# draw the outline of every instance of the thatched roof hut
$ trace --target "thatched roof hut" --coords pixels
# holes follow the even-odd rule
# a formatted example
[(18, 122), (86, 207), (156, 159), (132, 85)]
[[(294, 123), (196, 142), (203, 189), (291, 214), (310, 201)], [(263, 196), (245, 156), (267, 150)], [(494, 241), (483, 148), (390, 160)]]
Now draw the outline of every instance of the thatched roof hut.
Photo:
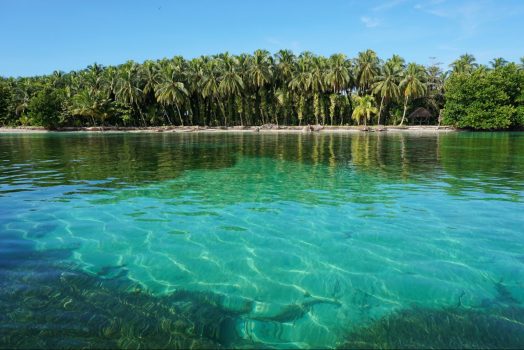
[(409, 121), (410, 119), (413, 124), (419, 123), (417, 124), (422, 124), (423, 122), (429, 125), (429, 121), (433, 118), (433, 116), (430, 111), (423, 107), (420, 107), (416, 109), (408, 116)]

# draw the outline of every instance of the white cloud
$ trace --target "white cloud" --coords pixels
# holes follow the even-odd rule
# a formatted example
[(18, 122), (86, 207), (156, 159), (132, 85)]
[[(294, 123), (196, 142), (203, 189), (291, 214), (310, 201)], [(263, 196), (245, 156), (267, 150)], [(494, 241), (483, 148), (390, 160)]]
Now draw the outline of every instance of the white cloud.
[(380, 20), (376, 18), (366, 17), (368, 16), (364, 16), (362, 17), (361, 18), (361, 22), (368, 28), (372, 28), (376, 27), (380, 24)]

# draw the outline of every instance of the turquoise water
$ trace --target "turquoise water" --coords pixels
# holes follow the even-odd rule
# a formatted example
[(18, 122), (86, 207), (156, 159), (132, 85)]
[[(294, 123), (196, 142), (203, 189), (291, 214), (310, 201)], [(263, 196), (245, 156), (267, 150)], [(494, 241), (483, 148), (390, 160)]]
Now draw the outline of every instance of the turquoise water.
[[(107, 134), (51, 133), (30, 135), (0, 134), (0, 312), (0, 346), (22, 346), (29, 329), (44, 329), (39, 338), (41, 347), (116, 344), (121, 347), (206, 346), (290, 348), (355, 346), (364, 333), (387, 318), (406, 320), (408, 311), (416, 323), (439, 312), (462, 320), (495, 315), (501, 343), (482, 342), (478, 345), (524, 345), (524, 204), (524, 133), (369, 134)], [(178, 333), (157, 323), (179, 317), (183, 313), (188, 326)], [(155, 343), (157, 335), (164, 331), (181, 341), (188, 337), (194, 343)], [(78, 314), (89, 321), (103, 314), (106, 320), (73, 326)], [(458, 344), (465, 344), (476, 335), (468, 331), (458, 336)], [(119, 331), (108, 334), (109, 319), (118, 318)], [(377, 332), (376, 339), (367, 339), (366, 347), (385, 344)], [(163, 315), (172, 304), (182, 308)], [(443, 346), (428, 341), (420, 346)], [(126, 330), (126, 323), (141, 323)], [(73, 312), (66, 323), (62, 315)], [(74, 276), (73, 282), (63, 276)]]

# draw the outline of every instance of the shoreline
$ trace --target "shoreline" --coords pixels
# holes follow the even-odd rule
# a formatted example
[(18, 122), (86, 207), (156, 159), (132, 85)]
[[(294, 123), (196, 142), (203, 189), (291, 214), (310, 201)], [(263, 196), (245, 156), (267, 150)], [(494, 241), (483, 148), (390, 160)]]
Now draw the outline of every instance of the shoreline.
[(360, 126), (291, 126), (262, 125), (264, 126), (242, 126), (220, 127), (184, 126), (135, 127), (66, 127), (53, 130), (49, 130), (42, 127), (0, 127), (0, 134), (7, 133), (30, 133), (52, 133), (57, 132), (61, 133), (74, 132), (101, 133), (209, 133), (217, 133), (221, 132), (234, 133), (358, 133), (362, 132), (366, 133), (401, 132), (455, 132), (461, 130), (448, 126), (421, 125), (415, 126), (370, 126), (366, 127)]

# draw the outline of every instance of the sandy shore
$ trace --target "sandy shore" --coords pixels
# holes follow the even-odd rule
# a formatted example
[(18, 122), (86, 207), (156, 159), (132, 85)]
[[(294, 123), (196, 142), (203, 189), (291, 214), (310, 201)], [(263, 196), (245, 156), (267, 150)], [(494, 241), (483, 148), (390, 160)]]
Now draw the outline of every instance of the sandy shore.
[(402, 127), (392, 126), (370, 126), (366, 128), (362, 126), (286, 126), (266, 125), (264, 126), (252, 126), (248, 127), (244, 126), (224, 127), (178, 126), (152, 127), (68, 127), (55, 130), (48, 130), (38, 127), (22, 127), (10, 128), (0, 127), (0, 133), (36, 133), (59, 132), (115, 132), (144, 133), (177, 133), (204, 132), (208, 133), (217, 132), (225, 132), (242, 133), (246, 132), (265, 133), (306, 133), (310, 132), (319, 133), (341, 133), (364, 132), (442, 132), (458, 131), (457, 129), (447, 126), (406, 126)]

